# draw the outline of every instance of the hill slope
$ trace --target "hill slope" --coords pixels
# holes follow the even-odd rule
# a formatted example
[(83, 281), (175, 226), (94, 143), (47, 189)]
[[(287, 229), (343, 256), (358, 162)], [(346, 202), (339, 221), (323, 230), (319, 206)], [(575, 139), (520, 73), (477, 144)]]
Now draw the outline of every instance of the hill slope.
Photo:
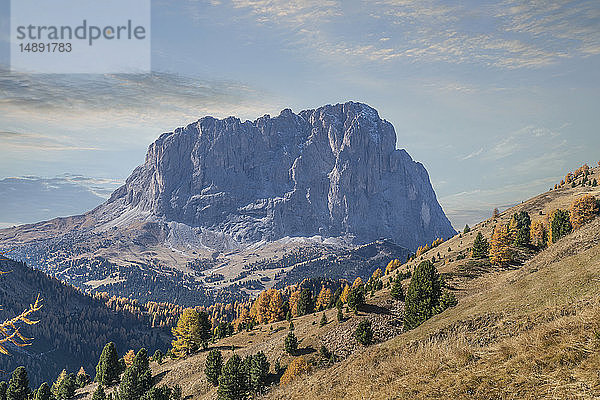
[(597, 398), (600, 394), (597, 372), (600, 367), (600, 341), (596, 333), (600, 331), (600, 218), (529, 260), (521, 269), (491, 273), (474, 280), (469, 294), (461, 298), (459, 305), (431, 319), (418, 328), (389, 341), (358, 352), (342, 362), (273, 391), (266, 398), (283, 399), (396, 398)]
[[(153, 329), (127, 312), (115, 312), (106, 307), (102, 302), (82, 293), (78, 290), (44, 274), (15, 261), (3, 259), (0, 263), (0, 271), (11, 272), (0, 276), (0, 319), (4, 320), (20, 313), (40, 295), (44, 307), (32, 318), (40, 321), (36, 324), (22, 327), (22, 332), (27, 337), (33, 338), (32, 345), (20, 348), (9, 346), (10, 356), (0, 356), (0, 370), (10, 373), (18, 366), (22, 365), (26, 367), (31, 381), (35, 388), (43, 381), (52, 382), (64, 368), (71, 372), (77, 372), (81, 366), (93, 377), (98, 359), (104, 345), (113, 340), (122, 354), (129, 349), (143, 347), (166, 350), (170, 340), (168, 331)], [(10, 376), (5, 376), (0, 379), (7, 380)]]
[[(358, 315), (346, 314), (347, 320), (341, 323), (336, 321), (334, 309), (326, 311), (328, 324), (320, 327), (321, 312), (294, 319), (295, 332), (300, 342), (300, 351), (310, 362), (319, 363), (318, 350), (323, 343), (341, 360), (331, 366), (314, 368), (313, 372), (287, 385), (275, 386), (262, 397), (266, 399), (415, 398), (594, 398), (600, 396), (597, 372), (600, 367), (600, 318), (600, 217), (538, 253), (519, 248), (519, 258), (509, 268), (498, 268), (466, 258), (456, 259), (458, 255), (467, 253), (478, 230), (489, 236), (493, 221), (485, 221), (473, 228), (473, 236), (461, 234), (422, 255), (424, 259), (436, 258), (436, 264), (459, 298), (458, 305), (434, 317), (410, 332), (402, 333), (403, 303), (392, 299), (385, 288), (367, 299), (368, 304)], [(235, 353), (242, 356), (264, 351), (272, 365), (278, 360), (285, 366), (293, 359), (282, 350), (289, 323), (282, 321), (220, 340), (215, 346), (223, 351), (226, 358)], [(203, 371), (206, 351), (190, 357), (153, 366), (155, 375), (161, 383), (182, 385), (184, 394), (199, 399), (214, 399), (216, 392), (206, 381)], [(502, 214), (499, 220), (506, 222), (512, 213), (525, 208), (533, 216), (542, 216), (555, 207), (566, 208), (576, 198), (586, 193), (598, 193), (598, 188), (578, 187), (561, 189), (535, 197)], [(358, 344), (352, 335), (360, 320), (367, 318), (373, 323), (377, 344), (366, 348)], [(447, 263), (436, 254), (443, 250), (449, 254)], [(398, 269), (393, 275), (415, 265), (410, 262)]]

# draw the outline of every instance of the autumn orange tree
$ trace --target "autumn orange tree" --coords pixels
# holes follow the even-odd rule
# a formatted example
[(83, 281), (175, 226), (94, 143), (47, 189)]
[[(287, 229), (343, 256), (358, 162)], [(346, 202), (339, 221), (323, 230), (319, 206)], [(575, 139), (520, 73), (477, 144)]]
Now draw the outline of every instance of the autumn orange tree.
[(490, 249), (490, 261), (493, 265), (504, 266), (509, 266), (511, 259), (511, 253), (510, 244), (511, 240), (508, 225), (501, 224), (497, 224), (492, 235)]
[(531, 243), (535, 246), (541, 248), (546, 246), (548, 241), (548, 231), (546, 225), (543, 221), (539, 220), (540, 221), (533, 221), (531, 225), (530, 230)]
[(595, 218), (599, 211), (597, 201), (595, 197), (591, 195), (586, 195), (573, 201), (570, 208), (570, 221), (573, 229), (577, 229), (594, 218)]
[(518, 224), (516, 219), (514, 215), (510, 221), (508, 225), (508, 232), (511, 242), (515, 240), (517, 235), (518, 229)]
[(294, 318), (298, 316), (298, 311), (297, 307), (300, 295), (300, 291), (295, 291), (291, 293), (291, 294), (288, 301), (289, 303), (289, 310), (291, 314)]
[(416, 253), (416, 257), (418, 257), (420, 256), (429, 250), (430, 248), (429, 244), (424, 245), (426, 246), (419, 246)]
[(379, 268), (377, 268), (373, 273), (371, 277), (372, 280), (376, 280), (382, 277), (382, 270)]
[(133, 349), (130, 349), (123, 357), (126, 367), (128, 367), (132, 365), (135, 357), (135, 353)]
[(364, 285), (364, 284), (361, 278), (359, 277), (357, 277), (354, 281), (352, 285), (352, 288), (358, 287)]
[(349, 285), (346, 284), (344, 287), (340, 296), (340, 300), (342, 303), (346, 303), (348, 298), (349, 292), (350, 294), (350, 289)]
[(29, 308), (13, 318), (0, 322), (0, 353), (7, 355), (9, 355), (9, 353), (5, 346), (10, 343), (18, 347), (23, 347), (31, 345), (31, 340), (34, 338), (27, 338), (21, 334), (19, 324), (23, 323), (27, 325), (33, 325), (38, 323), (39, 321), (30, 319), (30, 315), (38, 311), (42, 308), (41, 300), (38, 294), (34, 303), (30, 304)]
[(239, 316), (233, 321), (234, 328), (238, 331), (245, 329), (250, 330), (256, 323), (255, 319), (250, 315), (249, 309), (243, 308), (240, 312)]
[(285, 385), (293, 380), (299, 376), (304, 374), (310, 371), (310, 364), (306, 361), (304, 357), (301, 356), (296, 358), (289, 364), (281, 378), (280, 383)]
[(284, 309), (284, 304), (285, 304), (283, 296), (277, 289), (269, 289), (260, 293), (258, 298), (255, 301), (250, 311), (251, 316), (255, 318), (258, 323), (269, 323), (283, 320), (285, 316)]

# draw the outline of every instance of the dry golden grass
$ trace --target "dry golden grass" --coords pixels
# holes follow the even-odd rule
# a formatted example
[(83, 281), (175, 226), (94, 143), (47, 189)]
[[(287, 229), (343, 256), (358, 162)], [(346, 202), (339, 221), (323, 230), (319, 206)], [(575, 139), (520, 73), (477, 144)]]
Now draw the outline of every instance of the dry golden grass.
[(535, 257), (518, 270), (503, 271), (481, 276), (473, 286), (480, 289), (462, 298), (458, 306), (433, 318), (418, 328), (389, 341), (360, 352), (326, 370), (317, 371), (306, 378), (274, 390), (264, 398), (272, 399), (383, 399), (426, 398), (467, 398), (480, 399), (597, 398), (600, 394), (600, 218)]
[[(286, 385), (275, 387), (265, 395), (265, 399), (391, 399), (417, 398), (472, 399), (583, 399), (600, 398), (600, 219), (596, 219), (521, 265), (516, 265), (509, 269), (492, 269), (483, 262), (456, 259), (456, 255), (467, 252), (479, 230), (489, 239), (495, 221), (488, 220), (474, 226), (470, 234), (454, 237), (424, 255), (426, 260), (440, 252), (443, 258), (453, 258), (452, 262), (437, 262), (437, 268), (444, 273), (469, 272), (464, 279), (452, 283), (460, 300), (458, 305), (431, 319), (416, 329), (383, 343), (360, 349), (348, 358), (328, 368), (318, 369)], [(283, 321), (262, 326), (250, 333), (244, 332), (217, 342), (225, 358), (232, 356), (231, 346), (235, 346), (235, 353), (241, 356), (263, 351), (272, 365), (278, 358), (284, 366), (293, 360), (282, 350), (289, 323)], [(155, 378), (162, 384), (181, 384), (185, 398), (216, 399), (216, 390), (207, 383), (204, 374), (205, 351), (184, 359), (167, 362), (160, 366), (152, 363)], [(535, 221), (556, 208), (568, 209), (573, 199), (588, 193), (600, 196), (600, 187), (569, 187), (541, 194), (503, 213), (497, 221), (507, 222), (513, 212), (527, 210)], [(335, 309), (327, 311), (328, 325), (319, 328), (320, 313), (293, 319), (301, 349), (319, 349), (321, 337), (339, 327)], [(367, 301), (372, 304), (380, 304), (389, 299), (389, 291), (385, 289)], [(84, 397), (91, 397), (92, 385), (79, 392)], [(521, 249), (520, 259), (527, 259), (533, 254)], [(317, 357), (317, 352), (304, 354), (308, 361)], [(596, 168), (593, 175), (600, 181), (600, 169)]]

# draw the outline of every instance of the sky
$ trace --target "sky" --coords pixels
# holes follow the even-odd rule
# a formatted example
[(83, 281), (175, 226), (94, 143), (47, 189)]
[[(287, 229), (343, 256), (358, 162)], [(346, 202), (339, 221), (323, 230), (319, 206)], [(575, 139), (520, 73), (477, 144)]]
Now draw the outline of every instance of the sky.
[[(396, 127), (397, 145), (426, 167), (439, 200), (456, 229), (488, 217), (494, 207), (505, 208), (550, 188), (564, 175), (585, 162), (595, 165), (600, 158), (600, 1), (514, 0), (453, 2), (422, 0), (161, 0), (152, 1), (151, 74), (36, 74), (9, 72), (9, 1), (0, 0), (0, 196), (38, 211), (0, 211), (0, 227), (88, 210), (94, 202), (101, 203), (144, 159), (148, 145), (160, 135), (208, 115), (252, 120), (265, 114), (276, 115), (285, 107), (297, 111), (350, 100), (368, 103)], [(68, 205), (68, 196), (84, 200)], [(37, 208), (23, 200), (37, 198)]]

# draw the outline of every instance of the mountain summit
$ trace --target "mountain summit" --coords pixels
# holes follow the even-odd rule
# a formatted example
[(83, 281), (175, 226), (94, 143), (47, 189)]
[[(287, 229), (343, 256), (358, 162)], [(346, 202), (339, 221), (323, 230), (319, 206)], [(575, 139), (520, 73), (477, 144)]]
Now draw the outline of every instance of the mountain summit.
[(343, 104), (329, 105), (295, 114), (287, 108), (276, 117), (264, 116), (252, 122), (231, 117), (220, 120), (208, 116), (183, 128), (161, 135), (149, 148), (144, 165), (138, 166), (127, 180), (98, 211), (114, 220), (111, 225), (127, 223), (133, 218), (157, 219), (170, 223), (170, 230), (182, 230), (180, 224), (190, 227), (206, 241), (214, 235), (239, 244), (272, 241), (288, 236), (346, 237), (359, 244), (382, 238), (390, 238), (398, 244), (412, 249), (435, 238), (452, 236), (455, 232), (439, 205), (424, 166), (412, 160), (406, 151), (396, 149), (396, 135), (392, 125), (379, 117), (378, 112), (365, 104), (349, 102)]
[(294, 113), (287, 108), (276, 117), (264, 116), (252, 122), (231, 117), (221, 120), (209, 117), (162, 135), (150, 145), (145, 161), (105, 203), (82, 215), (0, 230), (0, 249), (12, 249), (11, 256), (85, 290), (100, 291), (145, 301), (175, 301), (188, 306), (240, 300), (276, 285), (292, 284), (311, 277), (321, 277), (353, 279), (358, 276), (368, 279), (376, 268), (384, 267), (390, 259), (404, 259), (419, 246), (439, 238), (450, 238), (455, 232), (437, 201), (426, 170), (403, 150), (396, 149), (396, 135), (392, 125), (379, 117), (377, 111), (364, 104), (350, 102)]

